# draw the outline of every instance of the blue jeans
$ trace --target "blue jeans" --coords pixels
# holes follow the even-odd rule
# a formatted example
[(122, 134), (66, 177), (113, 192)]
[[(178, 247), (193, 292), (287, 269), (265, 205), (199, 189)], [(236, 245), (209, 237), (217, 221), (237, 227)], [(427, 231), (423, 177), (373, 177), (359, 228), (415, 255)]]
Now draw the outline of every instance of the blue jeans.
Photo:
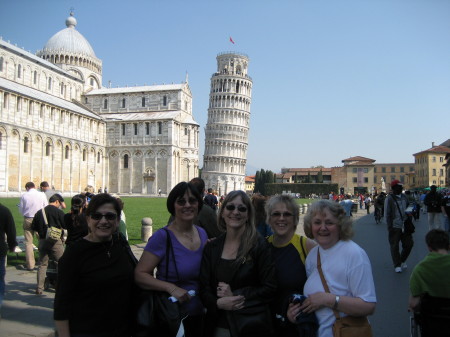
[(0, 308), (1, 308), (3, 300), (5, 293), (5, 279), (6, 269), (5, 264), (6, 260), (6, 256), (0, 256)]

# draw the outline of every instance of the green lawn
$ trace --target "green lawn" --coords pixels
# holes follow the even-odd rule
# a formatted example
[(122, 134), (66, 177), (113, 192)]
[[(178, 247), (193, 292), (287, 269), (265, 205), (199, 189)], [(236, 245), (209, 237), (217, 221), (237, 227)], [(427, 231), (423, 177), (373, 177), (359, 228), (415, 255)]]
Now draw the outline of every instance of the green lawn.
[[(145, 217), (150, 217), (153, 221), (153, 232), (166, 225), (170, 215), (167, 210), (166, 203), (167, 198), (125, 197), (120, 196), (124, 203), (124, 210), (126, 217), (127, 228), (130, 244), (135, 244), (142, 243), (141, 239), (141, 219)], [(0, 202), (11, 210), (15, 221), (16, 226), (17, 236), (23, 236), (23, 231), (22, 227), (23, 219), (18, 210), (17, 204), (19, 203), (19, 198), (0, 198)], [(8, 264), (10, 265), (23, 264), (25, 259), (24, 253), (17, 254), (9, 253), (8, 256)], [(311, 199), (295, 199), (300, 204), (310, 203)], [(70, 200), (68, 197), (66, 201), (67, 207), (66, 212), (70, 211)], [(37, 239), (35, 239), (35, 245), (37, 245)]]

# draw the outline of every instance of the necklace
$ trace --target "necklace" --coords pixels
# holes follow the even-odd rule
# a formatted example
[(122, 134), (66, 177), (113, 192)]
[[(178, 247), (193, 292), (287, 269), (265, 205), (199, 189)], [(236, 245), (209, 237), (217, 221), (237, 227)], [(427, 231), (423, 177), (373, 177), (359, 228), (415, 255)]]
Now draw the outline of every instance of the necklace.
[(113, 240), (107, 242), (109, 242), (109, 247), (103, 243), (102, 242), (103, 247), (107, 250), (106, 251), (108, 258), (111, 258), (111, 254), (110, 251), (113, 245)]
[(173, 224), (173, 228), (175, 228), (177, 232), (181, 234), (181, 235), (185, 237), (193, 244), (194, 238), (193, 228), (192, 228), (189, 230), (190, 234), (188, 234), (188, 231), (182, 231), (175, 226), (175, 221)]

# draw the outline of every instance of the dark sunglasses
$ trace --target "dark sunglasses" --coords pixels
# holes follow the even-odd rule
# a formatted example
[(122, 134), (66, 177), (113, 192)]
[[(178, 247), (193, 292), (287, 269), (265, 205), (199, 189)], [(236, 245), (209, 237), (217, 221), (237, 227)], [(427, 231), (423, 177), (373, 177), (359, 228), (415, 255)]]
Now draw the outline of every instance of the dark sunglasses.
[(271, 214), (271, 217), (278, 218), (280, 218), (282, 215), (285, 219), (286, 218), (293, 216), (293, 214), (288, 212), (282, 212), (284, 213), (277, 212), (275, 212)]
[(183, 198), (182, 199), (178, 199), (177, 198), (176, 203), (181, 206), (187, 205), (186, 204), (188, 201), (190, 205), (198, 204), (198, 200), (195, 198), (192, 197), (187, 200)]
[(237, 208), (238, 211), (242, 213), (248, 212), (247, 211), (247, 207), (246, 207), (242, 205), (236, 207), (234, 204), (229, 204), (224, 207), (229, 211), (233, 211)]
[(116, 220), (117, 218), (117, 214), (111, 212), (105, 213), (107, 214), (103, 214), (101, 213), (97, 212), (90, 215), (91, 219), (96, 220), (101, 220), (104, 216), (106, 220), (111, 221)]

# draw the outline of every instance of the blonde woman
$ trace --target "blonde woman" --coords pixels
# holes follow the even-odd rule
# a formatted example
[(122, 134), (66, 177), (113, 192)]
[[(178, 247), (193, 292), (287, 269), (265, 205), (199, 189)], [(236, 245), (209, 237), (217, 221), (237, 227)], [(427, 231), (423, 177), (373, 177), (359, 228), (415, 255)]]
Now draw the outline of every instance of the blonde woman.
[(272, 300), (276, 290), (275, 270), (267, 242), (257, 233), (254, 223), (254, 211), (250, 199), (244, 191), (231, 191), (225, 198), (219, 211), (218, 220), (218, 225), (225, 233), (215, 240), (209, 243), (205, 248), (201, 266), (200, 279), (200, 296), (207, 310), (207, 319), (206, 336), (223, 337), (229, 337), (272, 336), (273, 331), (269, 305)]

